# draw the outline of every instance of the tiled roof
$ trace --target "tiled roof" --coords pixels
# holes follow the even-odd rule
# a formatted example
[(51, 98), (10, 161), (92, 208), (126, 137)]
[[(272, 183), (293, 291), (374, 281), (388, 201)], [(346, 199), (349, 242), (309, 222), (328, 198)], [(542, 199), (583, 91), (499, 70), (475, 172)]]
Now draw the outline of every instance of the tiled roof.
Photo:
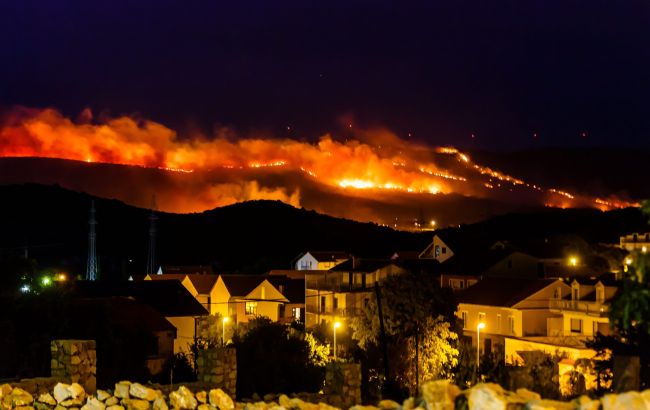
[(557, 281), (554, 279), (525, 279), (487, 278), (482, 280), (458, 294), (458, 302), (462, 303), (480, 305), (506, 307), (512, 307), (522, 301)]

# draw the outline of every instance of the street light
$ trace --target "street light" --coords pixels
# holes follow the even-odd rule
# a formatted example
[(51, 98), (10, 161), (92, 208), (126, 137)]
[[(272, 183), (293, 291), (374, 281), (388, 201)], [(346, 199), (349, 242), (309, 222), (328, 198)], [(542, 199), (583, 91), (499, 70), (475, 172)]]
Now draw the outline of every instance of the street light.
[(480, 331), (485, 328), (485, 323), (481, 322), (479, 322), (477, 326), (477, 360), (476, 358), (477, 374), (478, 374), (479, 365), (480, 353)]
[(337, 328), (338, 328), (342, 325), (341, 324), (339, 321), (335, 321), (333, 324), (333, 345), (334, 361), (338, 360), (337, 359), (337, 344), (336, 340)]
[(225, 326), (228, 321), (229, 321), (229, 317), (225, 316), (227, 317), (223, 317), (222, 322), (222, 343), (224, 347), (225, 345)]

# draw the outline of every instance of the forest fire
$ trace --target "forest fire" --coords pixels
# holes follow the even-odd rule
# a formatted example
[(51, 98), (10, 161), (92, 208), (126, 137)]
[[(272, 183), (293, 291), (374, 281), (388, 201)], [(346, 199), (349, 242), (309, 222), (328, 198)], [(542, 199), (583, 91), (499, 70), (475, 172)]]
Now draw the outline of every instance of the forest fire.
[[(110, 118), (100, 122), (75, 122), (52, 109), (37, 110), (20, 108), (8, 113), (0, 124), (0, 157), (43, 157), (153, 168), (183, 174), (249, 170), (257, 172), (298, 173), (317, 184), (336, 189), (360, 191), (357, 195), (372, 196), (382, 192), (432, 195), (452, 193), (470, 197), (492, 198), (513, 193), (524, 196), (537, 195), (536, 203), (562, 207), (589, 206), (605, 209), (635, 205), (629, 202), (587, 197), (555, 189), (546, 189), (476, 163), (466, 154), (453, 147), (432, 148), (407, 142), (384, 130), (361, 131), (357, 139), (341, 142), (329, 135), (322, 136), (315, 144), (288, 139), (271, 139), (255, 138), (229, 139), (225, 130), (212, 138), (197, 136), (187, 139), (179, 137), (176, 132), (159, 123), (127, 117)], [(201, 195), (203, 199), (183, 206), (181, 211), (196, 211), (241, 200), (267, 198), (278, 199), (298, 206), (300, 187), (266, 187), (255, 175), (243, 182), (228, 180), (226, 186), (207, 182)], [(220, 189), (231, 191), (233, 183), (239, 186), (235, 193), (223, 194)], [(179, 212), (178, 206), (169, 206), (167, 210)], [(285, 189), (293, 189), (294, 193), (288, 193)]]

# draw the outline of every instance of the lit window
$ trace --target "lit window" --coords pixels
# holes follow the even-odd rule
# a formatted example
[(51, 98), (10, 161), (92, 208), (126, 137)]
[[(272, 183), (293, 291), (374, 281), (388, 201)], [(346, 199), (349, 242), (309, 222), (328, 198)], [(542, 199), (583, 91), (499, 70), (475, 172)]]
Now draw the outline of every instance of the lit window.
[(482, 312), (479, 312), (478, 315), (478, 322), (480, 323), (484, 323), (485, 321), (486, 314)]
[(245, 313), (248, 315), (256, 315), (257, 313), (257, 302), (246, 302), (245, 307)]
[(301, 309), (299, 308), (292, 308), (292, 316), (296, 321), (300, 321), (301, 319)]
[(497, 314), (497, 331), (501, 332), (501, 326), (502, 318), (501, 314)]

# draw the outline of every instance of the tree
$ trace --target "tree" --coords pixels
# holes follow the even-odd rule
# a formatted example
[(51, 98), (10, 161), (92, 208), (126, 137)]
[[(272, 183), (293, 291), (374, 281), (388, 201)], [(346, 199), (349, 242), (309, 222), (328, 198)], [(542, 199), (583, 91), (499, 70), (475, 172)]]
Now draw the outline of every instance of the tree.
[[(438, 281), (429, 275), (409, 274), (390, 276), (383, 283), (380, 290), (380, 295), (385, 332), (390, 345), (391, 363), (395, 364), (391, 370), (391, 375), (384, 375), (389, 379), (395, 380), (404, 388), (415, 391), (422, 377), (431, 378), (450, 377), (451, 371), (457, 362), (458, 352), (457, 347), (458, 335), (454, 332), (456, 304), (449, 290), (440, 288)], [(367, 350), (379, 343), (380, 331), (379, 307), (376, 298), (371, 298), (360, 316), (352, 319), (349, 326), (353, 329), (353, 337), (362, 349)]]

